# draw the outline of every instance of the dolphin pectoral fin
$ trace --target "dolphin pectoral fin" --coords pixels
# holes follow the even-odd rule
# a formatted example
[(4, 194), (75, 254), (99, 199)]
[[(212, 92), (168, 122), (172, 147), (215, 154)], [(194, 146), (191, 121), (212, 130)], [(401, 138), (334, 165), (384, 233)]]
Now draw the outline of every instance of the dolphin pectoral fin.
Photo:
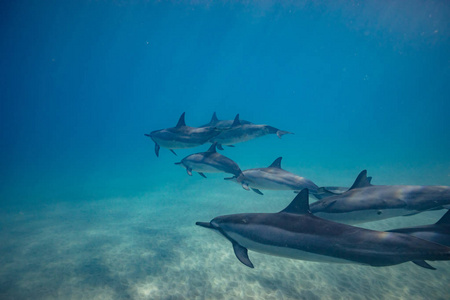
[(254, 266), (250, 260), (248, 256), (248, 250), (244, 247), (235, 242), (233, 242), (233, 249), (236, 256), (239, 261), (245, 265), (251, 268), (254, 268)]
[(280, 130), (279, 129), (276, 133), (279, 138), (281, 139), (282, 136), (286, 134), (293, 134), (293, 133), (286, 131)]
[(178, 156), (173, 149), (170, 149), (171, 152), (176, 156)]
[(236, 178), (236, 176), (232, 176), (234, 177), (227, 177), (223, 179), (225, 180), (232, 180)]
[(250, 189), (248, 185), (249, 184), (244, 184), (246, 183), (242, 184), (242, 186), (245, 190), (249, 191)]
[(192, 169), (188, 168), (186, 168), (187, 174), (190, 176), (192, 176)]
[(204, 173), (200, 172), (198, 172), (198, 174), (205, 178), (207, 178)]
[(419, 266), (427, 269), (435, 270), (437, 269), (433, 267), (423, 260), (414, 260), (416, 261), (411, 261), (415, 264)]
[(222, 150), (224, 150), (223, 146), (221, 144), (217, 144), (217, 149)]
[(264, 195), (259, 189), (251, 188), (254, 192), (260, 195)]
[(228, 147), (236, 147), (233, 145), (225, 145)]
[(155, 153), (157, 157), (159, 157), (159, 153), (160, 147), (156, 142), (155, 145)]

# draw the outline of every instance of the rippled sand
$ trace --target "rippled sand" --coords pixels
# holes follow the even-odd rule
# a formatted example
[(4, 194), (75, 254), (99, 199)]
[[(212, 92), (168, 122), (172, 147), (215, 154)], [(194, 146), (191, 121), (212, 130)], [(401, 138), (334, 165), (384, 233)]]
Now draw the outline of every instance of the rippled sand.
[[(222, 184), (219, 174), (203, 180), (187, 176), (176, 191), (170, 185), (136, 198), (121, 198), (73, 203), (63, 201), (31, 209), (16, 209), (1, 213), (0, 244), (0, 299), (293, 299), (447, 299), (450, 292), (450, 262), (430, 262), (437, 270), (427, 270), (410, 263), (389, 267), (378, 268), (363, 266), (305, 262), (265, 255), (248, 251), (256, 269), (245, 268), (235, 257), (230, 243), (219, 235), (194, 225), (196, 221), (208, 221), (218, 215), (243, 212), (273, 212), (283, 209), (295, 195), (290, 192), (268, 192), (263, 196), (243, 190), (236, 184)], [(382, 229), (435, 222), (443, 212), (435, 212), (405, 218), (392, 219), (364, 226)], [(209, 185), (217, 185), (213, 190)]]

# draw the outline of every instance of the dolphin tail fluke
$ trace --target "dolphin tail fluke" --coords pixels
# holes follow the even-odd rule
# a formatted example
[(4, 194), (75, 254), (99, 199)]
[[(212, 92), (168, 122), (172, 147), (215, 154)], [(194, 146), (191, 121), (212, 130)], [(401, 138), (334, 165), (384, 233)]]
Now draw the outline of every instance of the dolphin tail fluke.
[(280, 130), (279, 129), (276, 133), (279, 138), (280, 138), (284, 135), (289, 134), (294, 134), (294, 133), (286, 131)]
[(178, 156), (173, 149), (170, 149), (171, 152), (176, 156)]
[(217, 144), (217, 149), (222, 150), (224, 150), (223, 146), (221, 144)]
[(413, 260), (415, 261), (411, 261), (415, 264), (419, 266), (427, 269), (435, 270), (437, 269), (433, 267), (423, 260)]
[(155, 145), (155, 153), (157, 157), (159, 157), (159, 153), (160, 147), (156, 142)]
[(201, 172), (199, 172), (197, 173), (203, 177), (203, 178), (207, 178), (205, 174)]
[(248, 256), (248, 252), (247, 248), (244, 247), (235, 242), (233, 242), (233, 249), (236, 256), (239, 261), (245, 265), (251, 268), (254, 268), (254, 266), (250, 260)]

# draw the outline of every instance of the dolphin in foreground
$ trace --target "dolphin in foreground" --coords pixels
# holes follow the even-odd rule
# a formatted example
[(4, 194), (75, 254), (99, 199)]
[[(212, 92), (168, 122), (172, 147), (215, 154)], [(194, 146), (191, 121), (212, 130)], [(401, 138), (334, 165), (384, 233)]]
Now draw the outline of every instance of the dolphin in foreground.
[(218, 148), (222, 150), (222, 145), (232, 145), (238, 143), (244, 142), (250, 140), (270, 134), (276, 134), (280, 138), (286, 134), (292, 134), (291, 132), (280, 130), (274, 127), (268, 125), (246, 124), (242, 124), (239, 119), (239, 114), (237, 114), (235, 118), (231, 127), (211, 139), (210, 142), (217, 142)]
[(268, 168), (259, 168), (244, 170), (240, 175), (229, 178), (225, 178), (225, 180), (232, 180), (242, 185), (243, 189), (249, 190), (251, 189), (258, 194), (263, 195), (260, 189), (267, 190), (290, 190), (299, 191), (307, 187), (312, 193), (316, 193), (318, 191), (319, 187), (310, 180), (287, 171), (283, 170), (281, 167), (281, 163), (282, 157), (278, 157)]
[[(201, 127), (215, 127), (219, 129), (227, 129), (231, 127), (234, 121), (235, 120), (219, 120), (217, 117), (216, 112), (214, 112), (210, 122), (207, 124), (200, 126)], [(254, 124), (250, 122), (245, 120), (240, 120), (240, 124)]]
[(450, 209), (444, 215), (437, 223), (429, 225), (410, 227), (390, 230), (386, 232), (391, 232), (402, 233), (410, 235), (429, 241), (444, 245), (450, 247)]
[(183, 112), (179, 119), (178, 123), (175, 127), (157, 130), (145, 135), (151, 138), (155, 143), (155, 150), (156, 156), (159, 156), (160, 147), (166, 148), (176, 155), (174, 149), (192, 148), (203, 144), (221, 132), (221, 131), (213, 127), (199, 128), (186, 126), (185, 119), (185, 113)]
[(435, 269), (424, 261), (450, 260), (450, 247), (448, 247), (408, 235), (399, 233), (375, 231), (356, 227), (327, 220), (315, 216), (309, 211), (308, 198), (308, 190), (304, 188), (285, 209), (277, 213), (249, 213), (219, 216), (208, 222), (197, 222), (196, 225), (215, 230), (222, 235), (232, 243), (235, 254), (239, 261), (250, 268), (254, 267), (248, 256), (248, 249), (267, 254), (310, 261), (361, 264), (379, 267), (395, 265), (410, 261), (419, 266), (429, 269)]
[(430, 210), (437, 210), (446, 208), (450, 208), (450, 187), (444, 186), (418, 186), (396, 185), (391, 186), (383, 185), (371, 185), (371, 177), (367, 177), (367, 171), (363, 170), (358, 176), (351, 188), (347, 191), (341, 194), (337, 194), (311, 204), (311, 212), (316, 215), (323, 218), (347, 224), (355, 224), (380, 220), (398, 216), (407, 216)]
[(192, 171), (198, 172), (202, 177), (206, 178), (205, 173), (219, 173), (221, 172), (234, 174), (235, 176), (239, 176), (242, 172), (238, 165), (234, 161), (223, 155), (217, 153), (216, 148), (216, 142), (206, 152), (196, 153), (188, 156), (184, 158), (179, 162), (174, 164), (180, 165), (186, 168), (188, 175), (192, 176)]

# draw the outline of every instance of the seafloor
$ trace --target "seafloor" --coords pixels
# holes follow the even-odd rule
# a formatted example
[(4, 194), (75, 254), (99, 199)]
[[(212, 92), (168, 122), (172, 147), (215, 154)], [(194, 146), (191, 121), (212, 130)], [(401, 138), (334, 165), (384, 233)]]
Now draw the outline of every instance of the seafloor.
[[(307, 262), (265, 255), (248, 251), (256, 269), (245, 268), (234, 256), (231, 244), (221, 236), (195, 225), (195, 221), (208, 221), (218, 215), (243, 212), (274, 212), (283, 209), (295, 195), (291, 192), (267, 191), (264, 196), (245, 191), (235, 183), (223, 183), (223, 175), (213, 174), (204, 179), (199, 176), (189, 177), (176, 168), (179, 172), (174, 181), (153, 186), (149, 193), (133, 198), (115, 198), (77, 202), (61, 201), (30, 207), (13, 208), (1, 213), (0, 224), (0, 299), (278, 299), (447, 299), (450, 292), (450, 262), (430, 262), (437, 270), (424, 269), (410, 262), (395, 266), (378, 268), (366, 266)], [(444, 212), (440, 211), (392, 219), (365, 225), (379, 230), (405, 226), (434, 223)]]

